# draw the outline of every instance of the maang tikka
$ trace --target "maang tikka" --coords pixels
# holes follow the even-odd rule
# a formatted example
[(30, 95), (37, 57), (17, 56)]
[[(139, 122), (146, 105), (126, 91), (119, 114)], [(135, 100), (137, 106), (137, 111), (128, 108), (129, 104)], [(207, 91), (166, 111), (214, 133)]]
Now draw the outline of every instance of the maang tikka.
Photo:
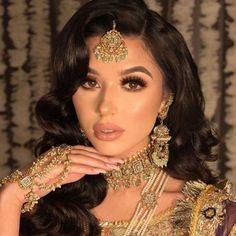
[(164, 121), (167, 116), (167, 115), (169, 108), (173, 101), (173, 95), (170, 95), (164, 107), (161, 112), (160, 112), (158, 117), (160, 121), (160, 125), (154, 127), (153, 132), (151, 136), (151, 144), (153, 148), (153, 152), (151, 156), (153, 163), (157, 166), (163, 168), (161, 167), (167, 166), (167, 164), (169, 157), (169, 145), (168, 143), (171, 138), (168, 127), (163, 124)]
[(100, 60), (105, 63), (115, 60), (117, 62), (118, 62), (125, 59), (128, 54), (128, 50), (122, 37), (121, 33), (116, 30), (116, 23), (117, 22), (113, 21), (113, 29), (109, 31), (104, 34), (100, 40), (99, 44), (95, 47), (94, 51), (96, 58), (96, 59)]

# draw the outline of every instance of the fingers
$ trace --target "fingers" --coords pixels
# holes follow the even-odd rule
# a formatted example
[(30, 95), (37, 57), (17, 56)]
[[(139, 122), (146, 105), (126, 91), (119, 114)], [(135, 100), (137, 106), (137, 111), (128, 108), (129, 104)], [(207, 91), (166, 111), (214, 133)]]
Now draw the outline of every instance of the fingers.
[[(101, 173), (106, 173), (106, 170), (95, 167), (90, 166), (90, 165), (80, 165), (72, 163), (70, 166), (68, 175), (66, 177), (61, 184), (62, 185), (74, 182), (79, 180), (86, 175), (97, 175)], [(55, 183), (63, 171), (64, 165), (60, 164), (62, 165), (59, 165), (48, 173), (46, 176), (38, 177), (35, 180), (35, 182), (39, 184), (46, 183), (46, 185), (49, 185)], [(45, 195), (46, 193), (47, 192), (42, 192), (42, 190), (40, 190), (39, 193), (39, 195)]]
[(116, 158), (114, 158), (104, 155), (98, 153), (95, 149), (90, 147), (80, 146), (77, 145), (77, 146), (72, 147), (70, 154), (69, 153), (68, 157), (72, 162), (77, 164), (80, 165), (86, 165), (100, 169), (105, 170), (103, 171), (113, 170), (111, 169), (119, 170), (119, 167), (116, 165), (119, 163), (123, 163), (124, 161), (120, 159)]
[(95, 158), (92, 156), (87, 156), (90, 154), (69, 154), (68, 157), (72, 163), (76, 164), (77, 165), (84, 165), (89, 166), (95, 168), (101, 169), (105, 171), (108, 171), (114, 169), (119, 170), (119, 166), (118, 168), (117, 164), (109, 163), (99, 159), (97, 157)]
[[(115, 170), (119, 170), (118, 163), (123, 163), (124, 161), (120, 159), (110, 157), (103, 155), (98, 152), (93, 148), (80, 145), (75, 145), (77, 146), (72, 146), (70, 153), (69, 155), (68, 153), (68, 158), (70, 161), (69, 179), (67, 178), (65, 182), (78, 180), (84, 176), (85, 175), (95, 175), (101, 173), (105, 173), (108, 171)], [(54, 169), (50, 171), (50, 173), (47, 177), (49, 181), (49, 182), (54, 179), (57, 179), (59, 176), (63, 171), (63, 165), (59, 165), (54, 168)]]
[(107, 163), (115, 164), (120, 163), (120, 164), (124, 163), (124, 160), (117, 158), (112, 157), (100, 154), (97, 150), (91, 147), (88, 147), (80, 145), (75, 145), (77, 146), (73, 146), (73, 148), (71, 150), (71, 154), (76, 154), (87, 155), (99, 160), (103, 161)]
[[(69, 171), (65, 178), (61, 184), (61, 185), (80, 180), (80, 179), (86, 175), (96, 175), (102, 173), (107, 173), (107, 171), (116, 170), (120, 170), (118, 164), (125, 162), (121, 159), (115, 158), (101, 154), (93, 148), (80, 145), (76, 145), (71, 147), (71, 151), (68, 155), (68, 159), (70, 160)], [(36, 177), (35, 181), (39, 184), (44, 184), (49, 185), (55, 183), (60, 179), (62, 175), (65, 170), (65, 165), (61, 164), (56, 165), (51, 169), (45, 172), (44, 171), (53, 159), (49, 158), (47, 161), (43, 162), (42, 166), (38, 169), (39, 175), (40, 172), (45, 173)], [(47, 192), (43, 192), (44, 195)]]
[(95, 148), (82, 145), (75, 145), (71, 148), (81, 150), (85, 150), (96, 153), (99, 153)]
[(101, 169), (97, 167), (92, 167), (88, 165), (74, 165), (76, 164), (72, 165), (70, 169), (70, 173), (77, 174), (82, 174), (87, 175), (85, 174), (95, 175), (101, 173), (105, 173), (107, 172), (103, 169)]

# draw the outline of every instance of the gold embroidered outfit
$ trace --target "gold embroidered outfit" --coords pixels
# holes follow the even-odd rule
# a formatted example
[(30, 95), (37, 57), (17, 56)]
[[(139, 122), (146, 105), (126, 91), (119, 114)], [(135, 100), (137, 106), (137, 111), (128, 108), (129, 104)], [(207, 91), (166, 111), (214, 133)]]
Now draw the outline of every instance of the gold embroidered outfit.
[[(208, 185), (200, 181), (188, 181), (183, 188), (184, 199), (177, 201), (176, 206), (168, 209), (157, 216), (154, 216), (147, 227), (146, 236), (217, 236), (221, 236), (226, 235), (231, 236), (235, 236), (236, 206), (236, 199), (230, 192), (230, 185), (229, 183), (219, 186)], [(122, 236), (124, 233), (129, 223), (128, 221), (106, 222), (101, 221), (100, 225), (102, 228), (102, 236)], [(235, 213), (233, 214), (234, 222), (228, 230), (231, 233), (223, 233), (219, 230), (224, 224), (228, 227), (228, 222), (225, 222), (226, 214), (226, 206), (227, 202), (233, 202), (235, 209)]]

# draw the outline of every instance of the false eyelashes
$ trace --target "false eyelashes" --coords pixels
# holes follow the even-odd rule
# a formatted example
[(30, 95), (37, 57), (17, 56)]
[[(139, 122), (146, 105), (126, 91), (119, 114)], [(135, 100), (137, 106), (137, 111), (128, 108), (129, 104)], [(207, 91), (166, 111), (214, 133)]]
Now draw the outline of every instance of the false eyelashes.
[[(121, 85), (127, 89), (134, 90), (139, 90), (147, 86), (147, 82), (143, 79), (141, 77), (135, 76), (130, 76), (123, 78), (121, 81)], [(127, 86), (125, 85), (129, 85), (128, 89)]]
[[(122, 78), (120, 82), (121, 86), (126, 90), (136, 91), (141, 90), (141, 89), (146, 87), (147, 86), (147, 82), (143, 79), (141, 77), (135, 76), (129, 76)], [(88, 89), (93, 89), (100, 88), (100, 86), (96, 78), (91, 76), (88, 76), (82, 85), (83, 88)]]

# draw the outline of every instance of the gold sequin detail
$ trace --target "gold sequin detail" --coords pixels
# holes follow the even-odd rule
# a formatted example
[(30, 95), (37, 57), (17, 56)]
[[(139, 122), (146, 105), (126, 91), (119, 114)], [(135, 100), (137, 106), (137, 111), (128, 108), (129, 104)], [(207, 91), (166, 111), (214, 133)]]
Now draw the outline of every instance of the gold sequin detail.
[[(148, 226), (145, 236), (164, 236), (168, 235), (179, 236), (215, 236), (216, 229), (222, 224), (225, 214), (225, 201), (235, 199), (235, 196), (231, 194), (230, 185), (227, 183), (220, 187), (220, 186), (207, 185), (201, 181), (187, 181), (183, 189), (184, 199), (178, 200), (175, 206), (160, 214), (153, 217)], [(108, 222), (100, 221), (100, 225), (102, 228), (102, 236), (123, 236), (124, 233), (130, 221), (122, 221)], [(236, 236), (236, 226), (234, 225), (229, 236)]]

